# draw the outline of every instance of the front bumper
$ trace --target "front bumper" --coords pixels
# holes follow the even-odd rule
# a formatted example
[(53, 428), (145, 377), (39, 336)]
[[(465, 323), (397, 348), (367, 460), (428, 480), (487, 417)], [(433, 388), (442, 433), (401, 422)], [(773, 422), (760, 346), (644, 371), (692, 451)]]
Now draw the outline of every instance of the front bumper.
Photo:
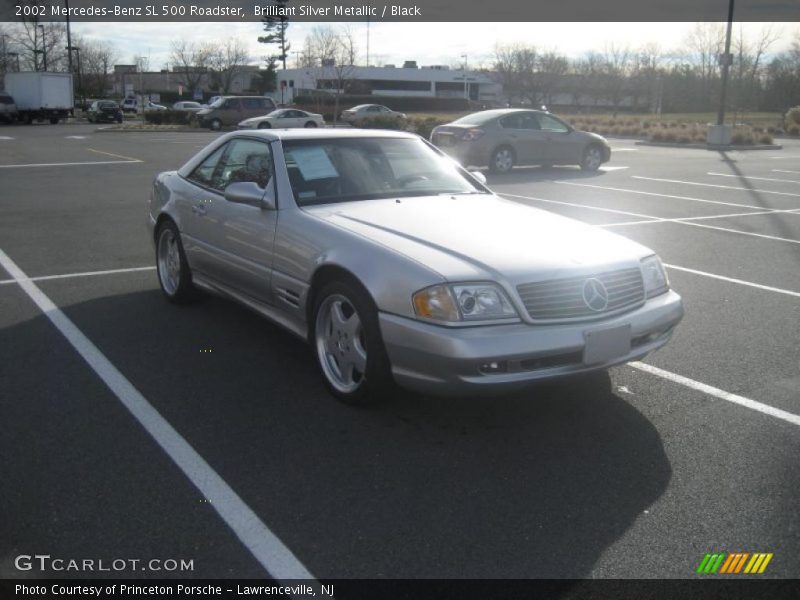
[[(672, 290), (648, 301), (636, 310), (599, 321), (548, 325), (515, 324), (458, 328), (444, 327), (386, 313), (379, 313), (379, 322), (395, 380), (401, 386), (421, 392), (442, 395), (476, 395), (519, 390), (533, 382), (603, 369), (641, 358), (667, 343), (684, 312), (681, 298)], [(586, 331), (630, 324), (631, 338), (630, 352), (599, 364), (583, 363)], [(493, 362), (506, 365), (506, 372), (485, 372), (481, 367)]]

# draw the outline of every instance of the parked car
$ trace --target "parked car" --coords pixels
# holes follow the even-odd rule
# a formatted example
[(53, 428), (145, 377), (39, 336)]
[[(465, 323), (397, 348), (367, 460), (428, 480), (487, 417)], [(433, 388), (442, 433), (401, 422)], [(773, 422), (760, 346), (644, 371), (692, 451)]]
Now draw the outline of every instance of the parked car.
[(163, 111), (167, 110), (167, 107), (163, 105), (155, 103), (147, 99), (144, 104), (143, 109), (145, 112), (152, 111)]
[(113, 122), (122, 123), (123, 119), (123, 114), (121, 108), (116, 102), (107, 100), (99, 100), (92, 103), (87, 111), (87, 120), (92, 123), (107, 122)]
[(250, 118), (243, 121), (238, 124), (239, 129), (291, 128), (297, 128), (302, 127), (306, 128), (325, 127), (325, 122), (322, 114), (311, 113), (296, 109), (278, 109), (264, 116)]
[(600, 135), (576, 130), (553, 114), (544, 111), (521, 109), (498, 109), (478, 112), (463, 117), (449, 124), (435, 127), (431, 134), (431, 142), (466, 166), (488, 166), (492, 172), (507, 173), (516, 165), (578, 165), (586, 171), (595, 171), (604, 163), (610, 160), (611, 150), (607, 140)]
[(12, 96), (4, 92), (0, 91), (0, 119), (10, 124), (18, 119), (18, 113), (16, 105)]
[(246, 119), (267, 114), (276, 109), (275, 102), (269, 98), (261, 96), (222, 96), (208, 107), (197, 112), (196, 117), (202, 126), (208, 127), (213, 130), (218, 130), (223, 127), (235, 125)]
[(125, 97), (120, 104), (120, 107), (123, 113), (130, 112), (137, 112), (138, 108), (138, 99), (130, 97)]
[(190, 300), (197, 288), (232, 297), (310, 343), (330, 393), (354, 405), (377, 399), (395, 383), (411, 389), (440, 394), (484, 393), (521, 388), (535, 381), (598, 370), (640, 358), (666, 344), (683, 315), (682, 300), (670, 287), (661, 261), (651, 250), (609, 231), (495, 196), (484, 184), (482, 173), (471, 174), (418, 136), (401, 132), (329, 129), (238, 131), (220, 137), (177, 170), (158, 174), (151, 190), (148, 211), (159, 284), (167, 300), (178, 303)]
[(190, 101), (180, 101), (174, 103), (172, 107), (174, 110), (195, 113), (203, 109), (205, 107), (198, 102)]
[(149, 98), (143, 98), (140, 103), (140, 99), (135, 97), (126, 97), (120, 105), (122, 112), (158, 111), (167, 110), (166, 106), (152, 102)]
[(378, 118), (393, 118), (401, 120), (407, 120), (407, 114), (394, 111), (383, 105), (371, 104), (363, 104), (341, 112), (341, 119), (346, 122), (356, 127), (362, 126), (368, 121)]

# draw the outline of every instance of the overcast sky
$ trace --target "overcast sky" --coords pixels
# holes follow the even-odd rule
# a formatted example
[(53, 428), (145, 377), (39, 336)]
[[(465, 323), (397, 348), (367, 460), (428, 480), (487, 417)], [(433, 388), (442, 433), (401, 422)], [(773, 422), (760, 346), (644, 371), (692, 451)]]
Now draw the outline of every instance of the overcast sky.
[[(667, 52), (680, 52), (687, 33), (694, 27), (694, 23), (372, 23), (369, 30), (370, 46), (370, 64), (401, 63), (406, 60), (416, 60), (419, 65), (460, 63), (462, 54), (468, 54), (468, 65), (490, 65), (495, 45), (518, 42), (532, 44), (544, 49), (556, 49), (573, 58), (591, 50), (600, 50), (609, 42), (635, 47), (654, 42)], [(171, 40), (182, 38), (199, 42), (205, 40), (223, 41), (230, 37), (237, 37), (248, 45), (254, 63), (261, 62), (268, 51), (256, 39), (262, 32), (262, 24), (255, 23), (74, 23), (72, 30), (90, 38), (113, 42), (119, 53), (119, 63), (129, 63), (134, 54), (150, 55), (150, 69), (166, 68)], [(741, 28), (746, 36), (756, 36), (766, 26), (781, 34), (780, 39), (770, 49), (771, 54), (787, 49), (800, 33), (800, 23), (759, 24), (734, 24), (737, 31)], [(314, 23), (297, 23), (290, 26), (289, 37), (293, 52), (301, 50), (305, 36)], [(367, 26), (360, 23), (350, 23), (359, 45), (359, 63), (365, 63), (367, 40)], [(287, 64), (294, 67), (296, 55), (292, 53)]]

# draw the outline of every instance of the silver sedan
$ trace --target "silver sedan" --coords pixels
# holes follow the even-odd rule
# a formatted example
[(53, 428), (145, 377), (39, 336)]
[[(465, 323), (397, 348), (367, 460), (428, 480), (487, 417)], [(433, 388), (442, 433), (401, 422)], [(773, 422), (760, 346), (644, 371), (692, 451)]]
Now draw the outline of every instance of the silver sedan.
[(239, 129), (299, 128), (303, 127), (308, 128), (325, 127), (325, 122), (322, 114), (311, 113), (296, 109), (278, 109), (266, 115), (247, 119), (237, 124)]
[(683, 313), (681, 298), (670, 289), (661, 261), (647, 248), (607, 231), (498, 197), (485, 186), (482, 175), (469, 173), (419, 137), (396, 131), (317, 130), (235, 132), (218, 138), (178, 170), (158, 174), (149, 199), (148, 218), (161, 288), (168, 301), (190, 301), (198, 288), (231, 297), (311, 343), (324, 380), (333, 395), (355, 405), (375, 399), (395, 383), (411, 389), (440, 394), (484, 393), (516, 389), (538, 380), (593, 371), (640, 358), (667, 343)]

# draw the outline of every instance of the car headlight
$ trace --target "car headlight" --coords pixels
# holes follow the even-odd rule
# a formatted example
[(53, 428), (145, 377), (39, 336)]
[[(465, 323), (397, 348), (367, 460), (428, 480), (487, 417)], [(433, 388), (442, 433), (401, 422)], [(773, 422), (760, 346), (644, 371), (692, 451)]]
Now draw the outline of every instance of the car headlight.
[(423, 289), (413, 295), (413, 303), (415, 312), (418, 317), (445, 322), (462, 322), (518, 319), (518, 315), (505, 293), (498, 285), (491, 283), (464, 283), (466, 284), (436, 285)]
[(666, 292), (669, 288), (669, 282), (665, 270), (661, 261), (658, 256), (654, 255), (641, 260), (641, 265), (643, 277), (645, 293), (647, 298), (651, 298)]

